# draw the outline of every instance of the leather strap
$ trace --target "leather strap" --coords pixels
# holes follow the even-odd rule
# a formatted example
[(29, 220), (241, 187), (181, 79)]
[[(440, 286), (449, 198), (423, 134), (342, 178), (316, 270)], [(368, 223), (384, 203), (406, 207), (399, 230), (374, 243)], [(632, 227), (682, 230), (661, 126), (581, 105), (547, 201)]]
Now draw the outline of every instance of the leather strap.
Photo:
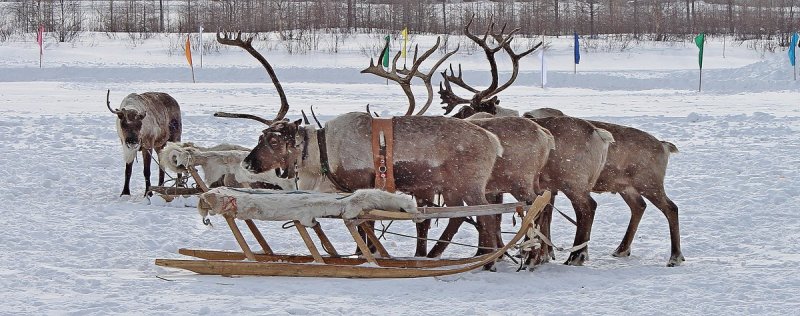
[(393, 170), (393, 120), (390, 118), (372, 118), (372, 142), (373, 160), (375, 168), (375, 187), (390, 192), (395, 192), (396, 188)]
[(321, 171), (323, 175), (325, 175), (338, 191), (343, 192), (353, 192), (354, 191), (342, 185), (334, 178), (332, 170), (330, 170), (328, 159), (326, 143), (325, 132), (324, 128), (316, 131), (317, 133), (317, 141), (319, 149), (320, 157)]

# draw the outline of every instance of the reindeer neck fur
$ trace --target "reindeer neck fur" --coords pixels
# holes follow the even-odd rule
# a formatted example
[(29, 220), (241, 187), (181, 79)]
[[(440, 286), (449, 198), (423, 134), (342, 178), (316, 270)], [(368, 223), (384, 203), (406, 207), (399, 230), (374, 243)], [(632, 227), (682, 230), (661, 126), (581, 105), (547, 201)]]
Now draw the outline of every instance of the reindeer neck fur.
[(299, 128), (295, 138), (297, 143), (302, 150), (298, 163), (298, 169), (296, 175), (298, 179), (298, 188), (301, 190), (313, 190), (321, 182), (324, 177), (321, 171), (320, 154), (320, 149), (317, 145), (317, 129), (312, 125), (306, 125)]

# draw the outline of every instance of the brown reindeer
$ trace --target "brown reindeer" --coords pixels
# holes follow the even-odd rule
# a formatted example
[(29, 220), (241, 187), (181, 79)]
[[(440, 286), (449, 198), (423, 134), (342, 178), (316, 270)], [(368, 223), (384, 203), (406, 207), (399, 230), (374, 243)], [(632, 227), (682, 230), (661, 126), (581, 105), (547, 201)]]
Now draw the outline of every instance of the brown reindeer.
[[(605, 162), (609, 144), (614, 141), (610, 133), (583, 120), (571, 118), (532, 120), (552, 134), (556, 147), (548, 156), (539, 178), (541, 188), (563, 193), (571, 200), (577, 216), (577, 228), (574, 242), (575, 246), (583, 245), (589, 241), (596, 204), (590, 194), (593, 186)], [(498, 33), (494, 32), (494, 25), (490, 24), (482, 39), (470, 33), (468, 23), (464, 34), (483, 48), (490, 65), (492, 81), (488, 88), (480, 91), (463, 82), (460, 65), (457, 76), (451, 65), (449, 75), (446, 71), (442, 73), (444, 80), (439, 92), (444, 108), (448, 113), (460, 104), (465, 104), (454, 117), (459, 118), (466, 118), (478, 112), (482, 112), (500, 116), (507, 115), (515, 115), (514, 111), (498, 108), (497, 94), (510, 86), (517, 77), (520, 59), (534, 50), (516, 54), (510, 47), (510, 37), (503, 37), (503, 29)], [(502, 85), (498, 85), (498, 71), (494, 54), (502, 49), (510, 56), (513, 68), (510, 79)], [(582, 265), (588, 256), (587, 247), (583, 247), (572, 252), (565, 263), (572, 265)], [(553, 199), (551, 205), (546, 208), (538, 222), (541, 230), (548, 238)], [(552, 255), (550, 247), (544, 246), (533, 257), (533, 264), (545, 262)], [(469, 99), (459, 97), (454, 93), (450, 82), (472, 93), (473, 97)], [(497, 42), (497, 46), (491, 47), (485, 42), (489, 36)]]
[[(124, 98), (119, 109), (112, 110), (110, 104), (110, 89), (107, 93), (107, 107), (112, 113), (117, 115), (116, 126), (122, 147), (124, 159), (126, 164), (124, 185), (121, 195), (130, 195), (129, 183), (132, 172), (132, 165), (138, 151), (142, 152), (146, 193), (151, 186), (150, 177), (150, 166), (153, 148), (158, 154), (167, 142), (177, 142), (181, 140), (182, 126), (180, 109), (176, 100), (167, 94), (156, 92), (148, 92), (140, 94), (131, 94)], [(164, 170), (159, 166), (159, 186), (164, 184)]]
[[(413, 194), (417, 192), (439, 192), (450, 205), (478, 205), (487, 204), (484, 192), (494, 162), (502, 153), (502, 146), (496, 136), (477, 126), (460, 120), (444, 117), (402, 116), (393, 118), (394, 144), (393, 165), (396, 189), (400, 191)], [(277, 168), (292, 170), (297, 169), (299, 174), (314, 175), (318, 178), (327, 177), (345, 191), (375, 187), (375, 168), (373, 164), (371, 131), (373, 118), (368, 113), (346, 113), (327, 121), (322, 129), (317, 130), (311, 125), (301, 125), (302, 120), (291, 122), (282, 119), (288, 109), (288, 102), (282, 102), (279, 114), (263, 132), (256, 146), (243, 162), (245, 168), (255, 173), (268, 172)], [(409, 98), (409, 113), (413, 113), (414, 108), (413, 95), (409, 86), (421, 63), (434, 52), (439, 44), (438, 40), (436, 45), (414, 60), (414, 64), (410, 70), (399, 70), (394, 66), (391, 71), (385, 71), (373, 62), (365, 71), (374, 73), (400, 83)], [(479, 246), (484, 248), (483, 252), (496, 248), (496, 236), (497, 226), (493, 216), (479, 217)], [(242, 47), (255, 56), (261, 56), (251, 47), (252, 38), (243, 41), (240, 34), (235, 37), (217, 35), (220, 42)], [(451, 52), (438, 62), (437, 66), (455, 52)], [(274, 73), (269, 73), (274, 82), (278, 81)], [(393, 59), (396, 65), (399, 54)], [(430, 96), (425, 108), (430, 104)], [(320, 156), (320, 160), (310, 158)]]
[[(520, 201), (532, 202), (536, 194), (541, 192), (538, 187), (539, 173), (544, 166), (550, 151), (554, 146), (554, 141), (549, 132), (534, 122), (518, 117), (512, 117), (476, 119), (467, 120), (497, 135), (503, 145), (504, 150), (502, 157), (498, 158), (492, 170), (492, 175), (487, 184), (486, 189), (487, 199), (492, 203), (502, 203), (502, 193), (509, 193)], [(440, 256), (463, 222), (463, 218), (449, 219), (448, 224), (439, 240), (426, 256), (435, 257)], [(475, 90), (476, 94), (471, 101), (478, 104), (495, 100), (494, 96), (500, 88), (497, 75), (493, 72), (492, 83), (488, 88), (482, 91)], [(493, 48), (488, 46), (485, 39), (481, 40), (471, 34), (469, 29), (470, 21), (465, 28), (465, 33), (483, 48), (492, 65), (494, 65), (494, 55), (502, 48)], [(425, 242), (430, 222), (426, 221), (418, 229), (418, 236), (423, 243), (418, 245), (416, 255), (425, 255)], [(520, 54), (511, 54), (511, 58), (517, 60), (533, 52), (538, 46)], [(515, 29), (497, 42), (510, 42), (513, 36), (519, 29)], [(429, 203), (434, 196), (427, 196), (417, 193), (417, 197), (425, 203)], [(503, 36), (505, 27), (501, 31), (497, 36)], [(497, 216), (497, 221), (501, 221), (501, 216)], [(498, 244), (502, 244), (502, 240), (498, 238)], [(429, 78), (417, 75), (425, 80)], [(511, 83), (502, 85), (507, 87)]]
[[(674, 144), (659, 140), (645, 132), (634, 128), (598, 121), (589, 121), (594, 125), (608, 131), (613, 135), (616, 142), (609, 146), (608, 157), (601, 173), (592, 190), (599, 193), (609, 192), (614, 193), (619, 193), (631, 210), (631, 218), (625, 234), (620, 244), (612, 254), (617, 257), (626, 257), (630, 255), (630, 247), (646, 206), (645, 197), (662, 212), (668, 220), (671, 244), (671, 254), (667, 266), (674, 266), (679, 265), (685, 260), (681, 252), (678, 213), (678, 208), (667, 196), (664, 189), (664, 181), (668, 160), (670, 153), (677, 153), (678, 149)], [(535, 118), (554, 117), (561, 117), (565, 116), (561, 111), (549, 108), (544, 108), (525, 113), (525, 117)]]

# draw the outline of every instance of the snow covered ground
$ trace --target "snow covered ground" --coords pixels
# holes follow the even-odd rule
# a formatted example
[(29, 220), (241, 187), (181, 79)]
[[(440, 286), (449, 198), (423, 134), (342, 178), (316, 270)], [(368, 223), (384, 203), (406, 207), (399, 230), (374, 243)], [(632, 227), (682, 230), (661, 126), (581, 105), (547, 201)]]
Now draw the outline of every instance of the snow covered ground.
[[(572, 115), (633, 126), (676, 144), (682, 152), (671, 157), (666, 182), (667, 192), (680, 208), (684, 266), (665, 268), (670, 250), (665, 217), (651, 205), (642, 221), (629, 258), (610, 257), (624, 232), (630, 214), (621, 198), (611, 194), (596, 195), (599, 206), (590, 245), (591, 259), (582, 267), (562, 266), (566, 254), (532, 272), (517, 273), (509, 262), (500, 263), (498, 272), (473, 272), (439, 279), (377, 280), (203, 276), (153, 265), (154, 258), (178, 258), (178, 247), (238, 249), (222, 218), (212, 218), (214, 228), (203, 226), (196, 210), (175, 202), (168, 205), (140, 197), (144, 190), (140, 162), (135, 164), (131, 197), (119, 197), (124, 170), (112, 115), (105, 109), (105, 91), (110, 88), (112, 107), (130, 92), (161, 91), (172, 94), (183, 107), (184, 140), (210, 146), (225, 141), (253, 147), (262, 126), (254, 122), (214, 118), (210, 114), (223, 110), (272, 116), (279, 104), (273, 88), (254, 59), (235, 48), (204, 56), (204, 69), (196, 69), (197, 84), (192, 84), (182, 52), (170, 51), (178, 40), (160, 37), (133, 45), (125, 39), (110, 39), (102, 34), (86, 34), (78, 43), (46, 46), (44, 68), (39, 70), (34, 41), (0, 43), (0, 219), (0, 314), (499, 314), (795, 314), (800, 306), (800, 231), (800, 83), (794, 81), (784, 52), (762, 54), (740, 46), (727, 47), (724, 59), (720, 40), (707, 43), (702, 93), (697, 92), (696, 47), (692, 44), (669, 45), (644, 43), (622, 53), (584, 52), (577, 76), (572, 73), (571, 39), (551, 39), (549, 86), (541, 89), (536, 58), (525, 58), (518, 83), (500, 96), (503, 106), (523, 110), (546, 106), (558, 108)], [(274, 63), (292, 105), (289, 116), (298, 119), (300, 110), (314, 105), (323, 120), (340, 113), (363, 110), (367, 103), (384, 116), (403, 113), (405, 98), (397, 86), (357, 72), (368, 64), (361, 50), (373, 37), (356, 38), (338, 54), (316, 53), (290, 56), (279, 50), (263, 50)], [(305, 248), (294, 231), (285, 231), (276, 223), (263, 223), (262, 229), (278, 252), (299, 252)], [(465, 64), (465, 81), (486, 84), (482, 56), (464, 51), (451, 59)], [(562, 218), (554, 218), (553, 240), (561, 246), (570, 243), (575, 229)], [(387, 244), (395, 254), (411, 255), (413, 241), (389, 235)], [(332, 222), (328, 234), (340, 248), (351, 249), (346, 231)], [(474, 229), (464, 228), (456, 239), (473, 244), (477, 237)], [(474, 250), (451, 245), (447, 255), (468, 255)], [(392, 228), (403, 233), (413, 233), (412, 225), (395, 223)], [(569, 203), (560, 197), (556, 206), (571, 214)], [(433, 40), (417, 36), (425, 48)], [(508, 72), (508, 62), (501, 59), (501, 68)], [(436, 106), (428, 114), (441, 114)]]

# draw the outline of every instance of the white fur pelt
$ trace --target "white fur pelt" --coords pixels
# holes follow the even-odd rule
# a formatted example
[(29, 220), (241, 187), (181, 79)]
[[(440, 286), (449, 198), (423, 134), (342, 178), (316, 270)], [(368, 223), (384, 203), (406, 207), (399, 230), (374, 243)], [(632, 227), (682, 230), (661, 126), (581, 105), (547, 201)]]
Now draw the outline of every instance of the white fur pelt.
[(250, 149), (238, 145), (222, 144), (209, 148), (197, 146), (191, 143), (175, 143), (169, 142), (161, 152), (159, 159), (161, 166), (176, 172), (186, 172), (189, 166), (200, 166), (203, 170), (205, 184), (210, 184), (222, 179), (226, 186), (239, 186), (239, 184), (247, 184), (255, 182), (264, 182), (277, 185), (284, 189), (294, 189), (294, 181), (290, 179), (279, 178), (275, 173), (271, 172), (256, 174), (250, 172), (241, 167), (241, 162), (249, 153)]
[(402, 211), (410, 213), (418, 213), (415, 200), (411, 196), (392, 193), (376, 189), (368, 189), (358, 190), (348, 196), (332, 193), (323, 193), (304, 191), (285, 191), (250, 189), (236, 189), (221, 187), (200, 195), (199, 212), (204, 219), (207, 215), (230, 215), (242, 220), (253, 219), (272, 221), (279, 221), (298, 220), (302, 225), (310, 227), (315, 225), (315, 218), (330, 216), (351, 219), (356, 217), (363, 211), (376, 209), (390, 211)]
[(496, 112), (495, 116), (498, 117), (504, 117), (508, 116), (515, 117), (519, 117), (520, 115), (519, 111), (511, 109), (503, 108), (499, 106), (496, 106)]

